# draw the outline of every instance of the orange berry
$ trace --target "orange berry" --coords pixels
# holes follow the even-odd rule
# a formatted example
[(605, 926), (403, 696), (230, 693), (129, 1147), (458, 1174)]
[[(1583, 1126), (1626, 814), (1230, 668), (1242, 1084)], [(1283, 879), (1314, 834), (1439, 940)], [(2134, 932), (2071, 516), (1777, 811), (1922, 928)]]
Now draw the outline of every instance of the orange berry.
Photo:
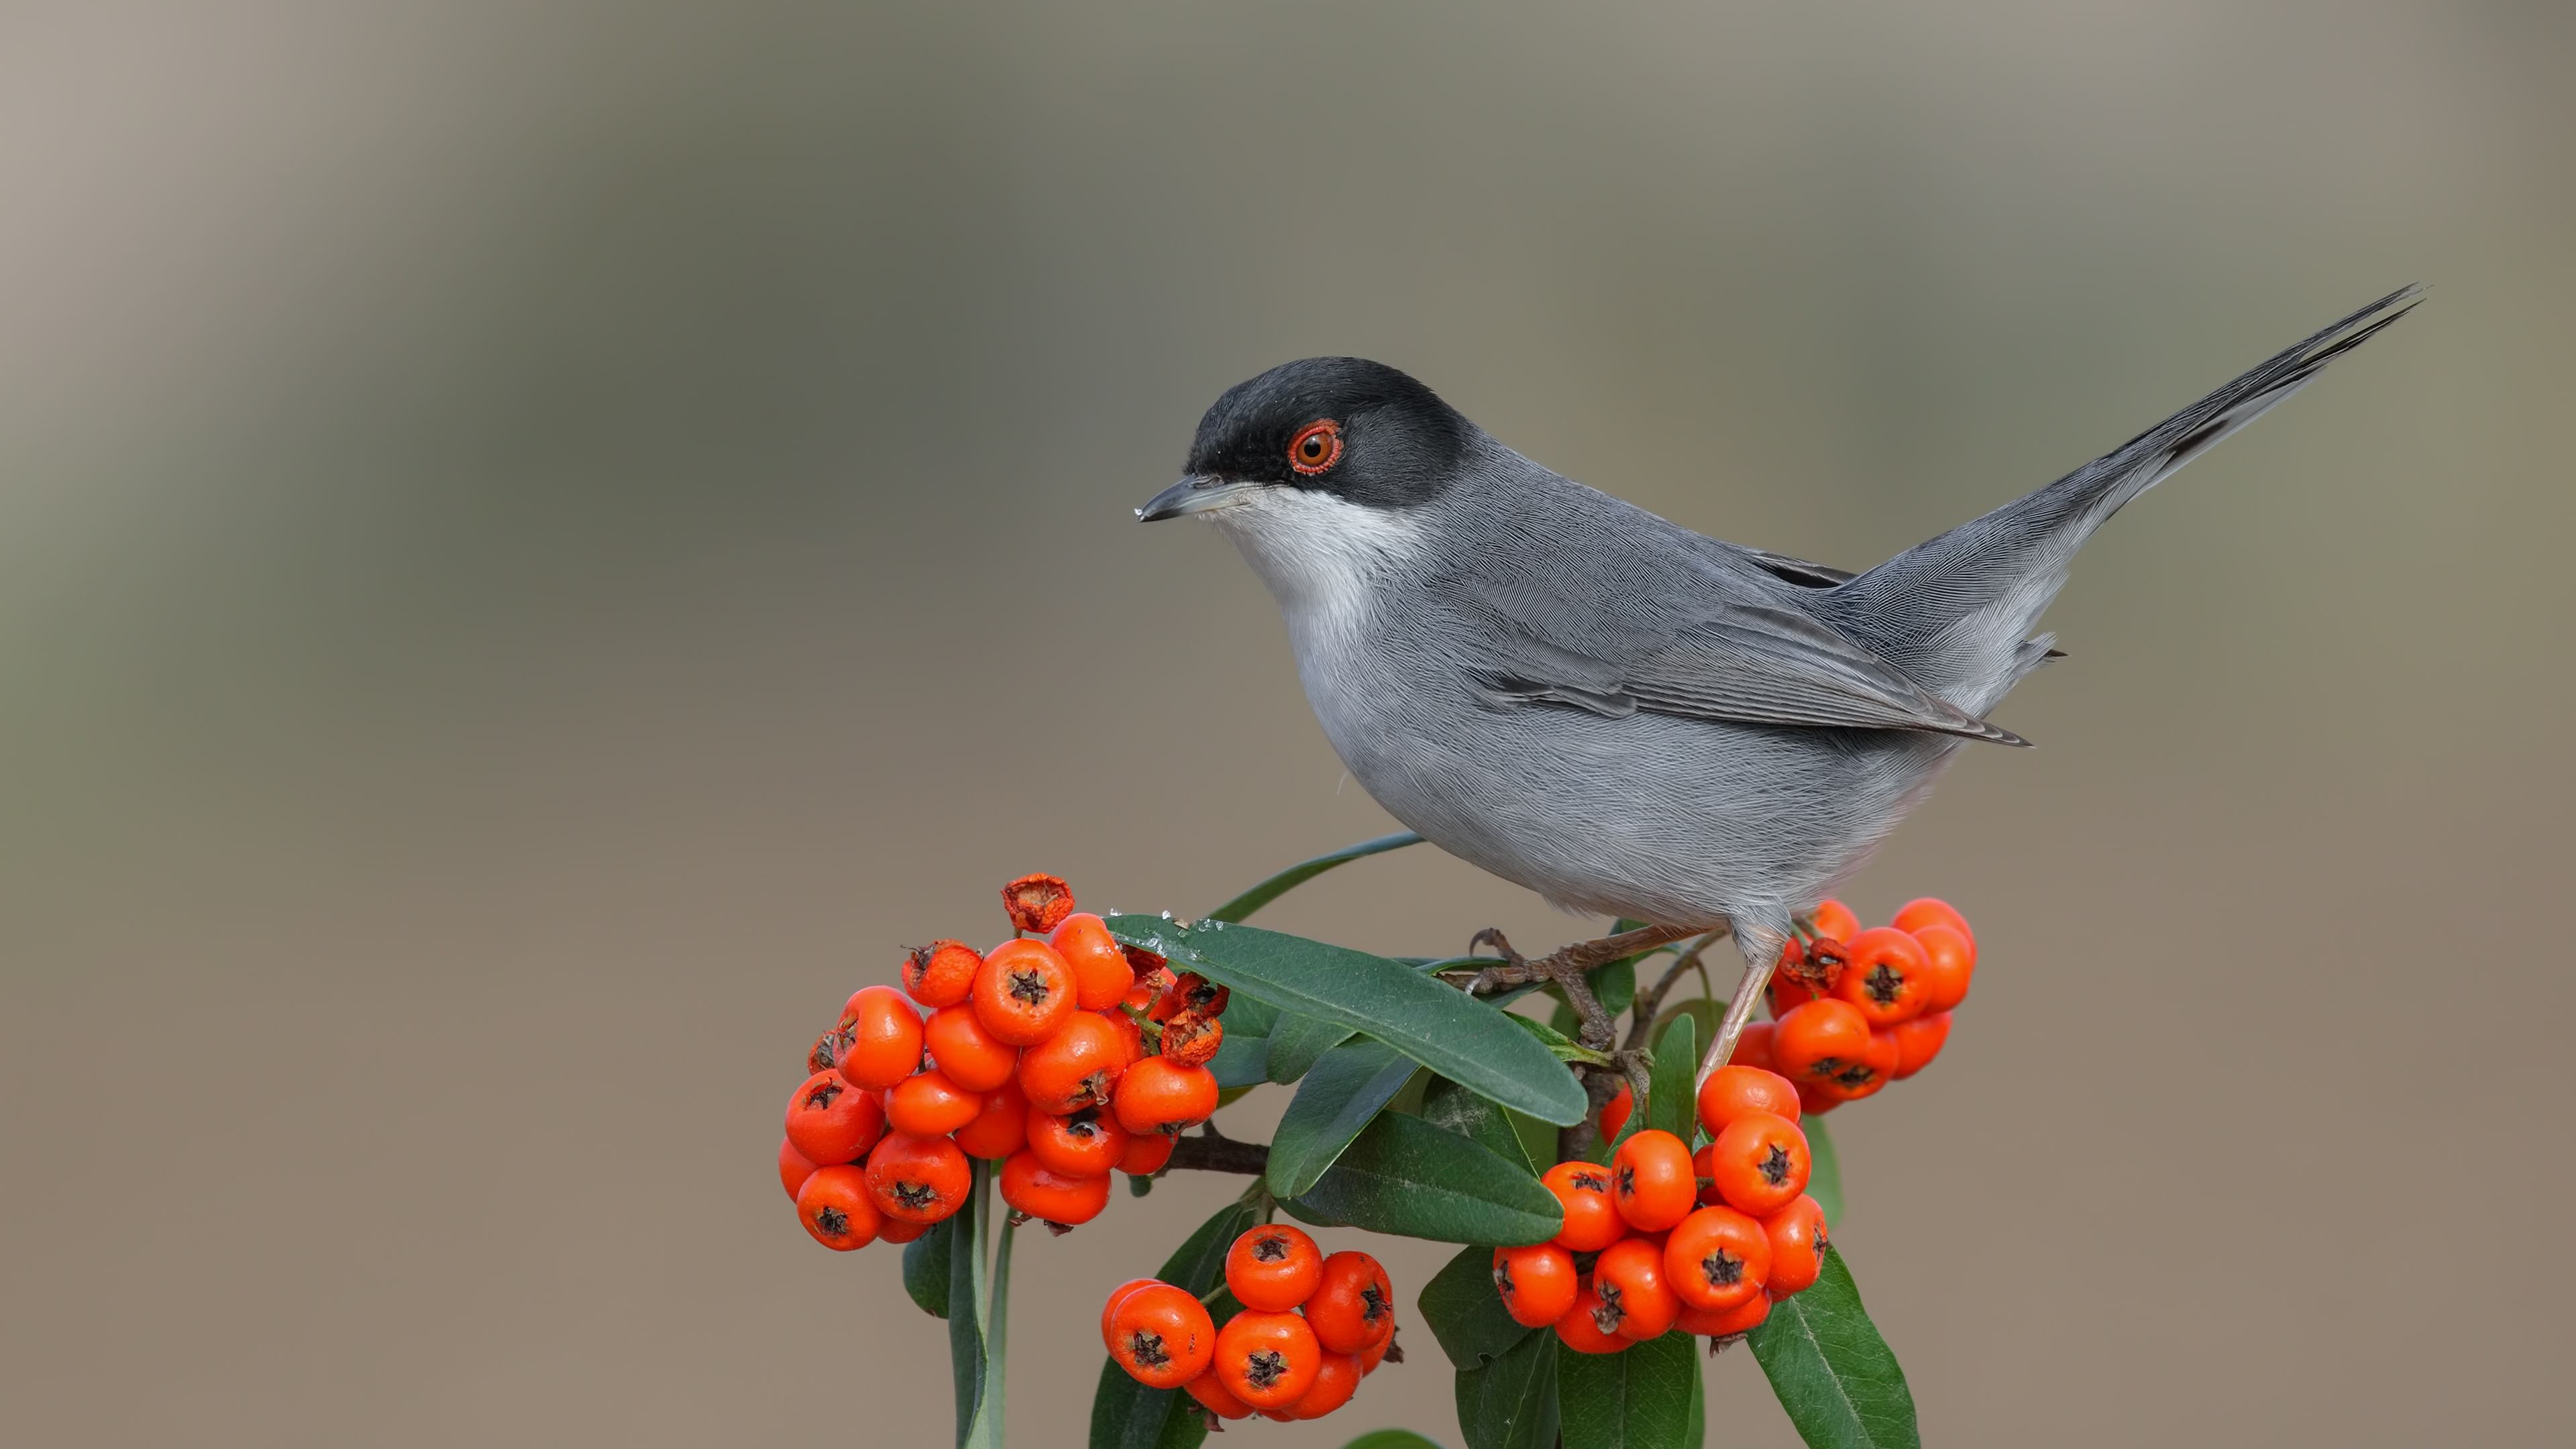
[(792, 1096), (785, 1117), (785, 1137), (801, 1156), (818, 1166), (851, 1162), (870, 1151), (884, 1131), (884, 1117), (878, 1100), (868, 1092), (857, 1090), (836, 1072), (825, 1071), (808, 1078)]
[[(1396, 1335), (1391, 1331), (1385, 1339), (1359, 1355), (1363, 1377), (1373, 1373), (1377, 1368), (1393, 1351)], [(1403, 1361), (1398, 1354), (1397, 1362)]]
[(884, 1105), (885, 1119), (891, 1130), (913, 1136), (928, 1137), (945, 1135), (965, 1128), (981, 1115), (984, 1094), (962, 1089), (943, 1073), (934, 1069), (905, 1078), (886, 1091)]
[(1901, 1062), (1901, 1051), (1893, 1028), (1878, 1028), (1873, 1030), (1860, 1062), (1846, 1067), (1836, 1073), (1833, 1083), (1842, 1101), (1855, 1101), (1875, 1094), (1891, 1083)]
[(1896, 1044), (1898, 1061), (1891, 1075), (1898, 1080), (1909, 1078), (1930, 1064), (1944, 1047), (1951, 1028), (1952, 1015), (1948, 1010), (1925, 1015), (1899, 1025), (1890, 1033)]
[(934, 1011), (923, 1030), (929, 1059), (955, 1084), (970, 1091), (989, 1091), (1015, 1079), (1020, 1050), (991, 1036), (970, 1004), (957, 1004)]
[(1104, 1347), (1113, 1352), (1115, 1347), (1112, 1337), (1114, 1316), (1118, 1307), (1131, 1292), (1157, 1284), (1159, 1280), (1148, 1278), (1140, 1278), (1127, 1281), (1112, 1291), (1105, 1302), (1101, 1317), (1100, 1326)]
[(1257, 1410), (1284, 1409), (1296, 1404), (1314, 1384), (1320, 1371), (1323, 1352), (1306, 1320), (1294, 1312), (1245, 1310), (1218, 1330), (1213, 1366), (1223, 1384), (1237, 1399)]
[(1976, 949), (1972, 941), (1958, 930), (1938, 922), (1921, 925), (1911, 932), (1924, 951), (1929, 967), (1926, 976), (1924, 1014), (1952, 1011), (1968, 995), (1976, 961)]
[(1119, 1164), (1132, 1137), (1111, 1118), (1105, 1118), (1098, 1109), (1087, 1108), (1063, 1118), (1037, 1112), (1026, 1122), (1027, 1149), (1040, 1165), (1067, 1178), (1102, 1177)]
[(1858, 1008), (1874, 1027), (1892, 1026), (1924, 1012), (1930, 965), (1921, 943), (1910, 933), (1882, 926), (1866, 930), (1848, 944), (1849, 961), (1838, 980), (1834, 995)]
[(1784, 976), (1776, 975), (1766, 988), (1766, 998), (1772, 1018), (1776, 1023), (1798, 1007), (1816, 998), (1816, 994), (1803, 984)]
[(1762, 1068), (1731, 1063), (1714, 1070), (1698, 1090), (1697, 1115), (1701, 1128), (1713, 1138), (1735, 1119), (1753, 1112), (1767, 1112), (1796, 1121), (1800, 1114), (1794, 1084), (1778, 1073)]
[(1776, 1021), (1753, 1021), (1746, 1025), (1731, 1056), (1729, 1065), (1737, 1065), (1779, 1073), (1774, 1057)]
[(1005, 1160), (999, 1176), (1001, 1196), (1014, 1209), (1029, 1216), (1068, 1227), (1089, 1221), (1107, 1207), (1110, 1182), (1105, 1172), (1085, 1178), (1059, 1173), (1042, 1165), (1032, 1150), (1024, 1149)]
[(1002, 1160), (1026, 1146), (1031, 1113), (1024, 1095), (1014, 1081), (1006, 1081), (999, 1086), (980, 1095), (977, 1118), (954, 1132), (954, 1141), (969, 1157), (987, 1160)]
[(1785, 987), (1799, 987), (1816, 996), (1832, 995), (1848, 964), (1848, 952), (1844, 943), (1832, 937), (1818, 936), (1802, 940), (1793, 938), (1784, 945), (1774, 978)]
[(1855, 913), (1844, 903), (1835, 899), (1827, 899), (1819, 904), (1813, 916), (1813, 923), (1817, 934), (1837, 940), (1847, 942), (1861, 930), (1860, 923)]
[(1836, 998), (1814, 1000), (1793, 1009), (1778, 1022), (1773, 1041), (1773, 1053), (1779, 1073), (1802, 1086), (1811, 1081), (1839, 1080), (1842, 1073), (1865, 1062), (1869, 1046), (1869, 1022), (1857, 1007)]
[(1128, 1134), (1126, 1146), (1117, 1165), (1120, 1171), (1135, 1176), (1149, 1176), (1161, 1171), (1168, 1162), (1176, 1145), (1176, 1138), (1159, 1133), (1140, 1135)]
[(1211, 982), (1197, 973), (1183, 973), (1174, 978), (1155, 1003), (1149, 1014), (1154, 1021), (1166, 1021), (1183, 1012), (1192, 1012), (1204, 1018), (1220, 1017), (1230, 998), (1229, 989)]
[(842, 1046), (840, 1031), (836, 1029), (820, 1035), (809, 1049), (805, 1069), (809, 1074), (833, 1070), (833, 1064)]
[(1600, 1109), (1600, 1137), (1605, 1142), (1615, 1140), (1632, 1113), (1634, 1101), (1633, 1087), (1629, 1082), (1622, 1080), (1614, 1097)]
[(1222, 1022), (1214, 1018), (1204, 1018), (1193, 1012), (1181, 1012), (1164, 1023), (1161, 1038), (1161, 1054), (1183, 1065), (1206, 1065), (1214, 1058), (1223, 1041)]
[(1228, 1289), (1246, 1308), (1276, 1312), (1296, 1308), (1314, 1292), (1322, 1273), (1322, 1254), (1312, 1238), (1300, 1229), (1283, 1223), (1259, 1226), (1242, 1233), (1231, 1246), (1223, 1268)]
[(1107, 1022), (1118, 1039), (1121, 1051), (1120, 1064), (1121, 1070), (1147, 1055), (1143, 1043), (1142, 1031), (1138, 1024), (1120, 1009), (1098, 1014), (1101, 1020)]
[(1218, 1088), (1213, 1074), (1204, 1066), (1185, 1066), (1166, 1057), (1152, 1056), (1138, 1061), (1124, 1072), (1115, 1091), (1114, 1109), (1120, 1124), (1133, 1134), (1158, 1133), (1175, 1136), (1204, 1121), (1217, 1107)]
[(1728, 1337), (1750, 1331), (1766, 1320), (1773, 1300), (1768, 1293), (1757, 1293), (1741, 1305), (1729, 1309), (1715, 1310), (1693, 1308), (1686, 1304), (1676, 1321), (1676, 1327), (1690, 1334), (1713, 1337)]
[(1493, 1276), (1499, 1296), (1512, 1320), (1526, 1327), (1546, 1327), (1558, 1321), (1574, 1305), (1578, 1276), (1571, 1253), (1552, 1242), (1527, 1246), (1496, 1248), (1493, 1257)]
[(1074, 1011), (1076, 999), (1071, 969), (1059, 954), (1041, 941), (1016, 940), (1003, 943), (987, 954), (970, 991), (970, 1001), (979, 1020), (993, 1038), (1009, 1045), (1028, 1046), (1043, 1042), (1060, 1030)]
[(1327, 1350), (1321, 1354), (1317, 1376), (1313, 1384), (1287, 1412), (1293, 1420), (1308, 1420), (1322, 1418), (1344, 1406), (1354, 1394), (1363, 1375), (1361, 1360), (1358, 1355)]
[(1020, 877), (1006, 884), (1001, 892), (1006, 911), (1016, 929), (1040, 935), (1050, 932), (1074, 910), (1075, 900), (1068, 884), (1061, 877), (1040, 873)]
[(1803, 1194), (1812, 1167), (1807, 1139), (1796, 1123), (1771, 1113), (1750, 1113), (1730, 1123), (1711, 1145), (1710, 1161), (1713, 1184), (1729, 1206), (1754, 1217), (1772, 1213)]
[(1553, 1328), (1564, 1346), (1577, 1352), (1589, 1354), (1617, 1353), (1631, 1346), (1631, 1341), (1601, 1326), (1602, 1301), (1597, 1294), (1592, 1276), (1587, 1274), (1580, 1279), (1574, 1303)]
[(1688, 1306), (1711, 1310), (1731, 1309), (1761, 1295), (1771, 1270), (1772, 1250), (1762, 1222), (1731, 1207), (1712, 1206), (1699, 1208), (1674, 1229), (1665, 1247), (1664, 1260), (1672, 1291)]
[(1827, 1229), (1820, 1205), (1812, 1197), (1802, 1196), (1786, 1206), (1762, 1218), (1761, 1223), (1771, 1249), (1770, 1272), (1765, 1286), (1773, 1298), (1789, 1297), (1811, 1286), (1819, 1275), (1828, 1241)]
[(1556, 1164), (1542, 1174), (1542, 1182), (1557, 1197), (1563, 1209), (1564, 1225), (1552, 1242), (1574, 1253), (1600, 1252), (1625, 1235), (1627, 1228), (1611, 1197), (1613, 1179), (1609, 1169), (1586, 1162), (1575, 1161)]
[(907, 1244), (921, 1237), (934, 1225), (911, 1223), (892, 1218), (881, 1218), (879, 1241), (897, 1245)]
[(1601, 1326), (1631, 1341), (1643, 1341), (1658, 1337), (1671, 1328), (1681, 1304), (1666, 1271), (1663, 1246), (1646, 1238), (1628, 1238), (1604, 1251), (1596, 1262), (1593, 1279), (1600, 1306), (1595, 1319)]
[(1633, 1227), (1650, 1232), (1669, 1229), (1691, 1212), (1697, 1194), (1690, 1149), (1675, 1134), (1652, 1129), (1631, 1135), (1614, 1155), (1611, 1165), (1612, 1197), (1620, 1216)]
[(1207, 1309), (1188, 1293), (1169, 1284), (1154, 1281), (1127, 1293), (1111, 1314), (1111, 1357), (1137, 1381), (1157, 1389), (1179, 1387), (1207, 1370), (1219, 1338)]
[(1032, 1106), (1043, 1112), (1059, 1115), (1109, 1103), (1128, 1061), (1124, 1041), (1106, 1018), (1091, 1012), (1070, 1013), (1054, 1035), (1023, 1051), (1018, 1070), (1019, 1081)]
[(1831, 1080), (1812, 1080), (1799, 1083), (1798, 1091), (1802, 1112), (1805, 1116), (1819, 1116), (1835, 1109), (1845, 1100), (1837, 1086)]
[(1330, 1354), (1360, 1354), (1389, 1340), (1397, 1326), (1391, 1282), (1382, 1264), (1365, 1252), (1344, 1250), (1323, 1259), (1317, 1285), (1303, 1301), (1303, 1311), (1321, 1346)]
[(954, 1143), (943, 1137), (921, 1138), (892, 1133), (879, 1142), (866, 1163), (866, 1179), (873, 1202), (886, 1216), (928, 1225), (949, 1217), (962, 1204), (971, 1180), (968, 1160)]
[(782, 1138), (778, 1155), (778, 1168), (781, 1183), (792, 1200), (805, 1182), (816, 1169), (816, 1165), (799, 1153), (791, 1139)]
[(883, 1219), (870, 1197), (861, 1167), (839, 1165), (818, 1169), (799, 1190), (796, 1200), (800, 1219), (814, 1240), (837, 1251), (851, 1251), (865, 1246), (877, 1238)]
[(850, 998), (843, 1015), (841, 1029), (847, 1043), (841, 1052), (837, 1066), (844, 1080), (868, 1090), (884, 1090), (919, 1068), (924, 1038), (920, 1015), (904, 995), (890, 986), (865, 987)]
[(1910, 901), (1896, 912), (1891, 924), (1895, 929), (1909, 931), (1928, 924), (1942, 924), (1954, 929), (1973, 946), (1974, 934), (1964, 916), (1940, 898), (1924, 897)]
[(1149, 958), (1155, 963), (1149, 968), (1139, 966), (1139, 957), (1149, 957), (1150, 953), (1137, 952), (1131, 948), (1127, 954), (1131, 968), (1136, 968), (1136, 983), (1122, 1001), (1122, 1007), (1149, 1015), (1175, 978), (1166, 965), (1161, 964), (1161, 958)]
[(971, 948), (960, 942), (943, 939), (912, 949), (900, 971), (905, 991), (919, 1004), (936, 1009), (965, 1001), (983, 959)]
[(1255, 1411), (1226, 1389), (1219, 1376), (1212, 1372), (1203, 1372), (1186, 1383), (1183, 1389), (1199, 1404), (1221, 1420), (1239, 1420), (1250, 1416)]
[(1085, 912), (1068, 915), (1049, 935), (1049, 943), (1073, 971), (1077, 1004), (1080, 1010), (1097, 1012), (1117, 1007), (1133, 987), (1135, 974), (1122, 948), (1099, 917)]

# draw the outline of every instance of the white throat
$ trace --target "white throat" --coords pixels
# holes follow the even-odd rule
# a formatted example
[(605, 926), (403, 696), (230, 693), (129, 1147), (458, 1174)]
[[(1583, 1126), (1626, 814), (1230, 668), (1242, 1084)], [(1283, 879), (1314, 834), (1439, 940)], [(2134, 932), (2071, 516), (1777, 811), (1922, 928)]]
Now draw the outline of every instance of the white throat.
[(1366, 507), (1320, 491), (1270, 486), (1249, 495), (1240, 503), (1205, 515), (1228, 536), (1277, 599), (1301, 655), (1311, 644), (1330, 648), (1361, 630), (1372, 616), (1387, 577), (1408, 568), (1424, 550), (1421, 520), (1410, 512)]

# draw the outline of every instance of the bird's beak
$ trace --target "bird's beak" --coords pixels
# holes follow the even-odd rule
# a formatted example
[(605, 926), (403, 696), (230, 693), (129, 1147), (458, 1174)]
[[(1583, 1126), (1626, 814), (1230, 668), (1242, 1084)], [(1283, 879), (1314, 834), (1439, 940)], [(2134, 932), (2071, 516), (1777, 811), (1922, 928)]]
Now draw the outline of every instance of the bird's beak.
[(1139, 521), (1150, 522), (1196, 514), (1237, 505), (1264, 485), (1258, 483), (1232, 482), (1192, 475), (1183, 478), (1157, 495), (1136, 512)]

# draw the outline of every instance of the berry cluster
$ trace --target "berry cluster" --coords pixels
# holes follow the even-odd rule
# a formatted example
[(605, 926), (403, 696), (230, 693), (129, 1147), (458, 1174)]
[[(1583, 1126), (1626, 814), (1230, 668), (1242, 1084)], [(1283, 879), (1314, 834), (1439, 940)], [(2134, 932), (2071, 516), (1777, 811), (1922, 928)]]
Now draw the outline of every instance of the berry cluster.
[(1113, 1360), (1149, 1388), (1184, 1388), (1215, 1424), (1256, 1414), (1281, 1422), (1323, 1417), (1348, 1403), (1361, 1379), (1394, 1356), (1395, 1314), (1391, 1284), (1382, 1266), (1366, 1252), (1346, 1251), (1324, 1256), (1312, 1238), (1293, 1226), (1272, 1224), (1244, 1231), (1231, 1246), (1225, 1264), (1225, 1291), (1241, 1309), (1219, 1325), (1203, 1302), (1175, 1286), (1152, 1279), (1132, 1280), (1112, 1292), (1103, 1310), (1102, 1333)]
[(912, 951), (901, 967), (902, 991), (880, 984), (860, 989), (807, 1056), (810, 1074), (789, 1102), (778, 1170), (808, 1232), (828, 1248), (851, 1251), (879, 1238), (906, 1243), (959, 1209), (970, 1187), (969, 1158), (1000, 1161), (1000, 1194), (1021, 1219), (1040, 1219), (1062, 1232), (1097, 1215), (1108, 1203), (1111, 1169), (1144, 1177), (1164, 1168), (1177, 1135), (1205, 1120), (1217, 1107), (1218, 1085), (1206, 1065), (1221, 1042), (1227, 991), (1195, 975), (1175, 976), (1159, 957), (1120, 946), (1098, 916), (1078, 912), (1063, 880), (1042, 874), (1013, 881), (1002, 892), (1016, 934), (984, 955), (948, 939)]
[(1863, 929), (1849, 907), (1829, 899), (1816, 911), (1816, 936), (1792, 943), (1768, 992), (1773, 1021), (1750, 1023), (1731, 1060), (1769, 1069), (1795, 1083), (1803, 1110), (1819, 1114), (1874, 1093), (1929, 1066), (1947, 1042), (1953, 1009), (1967, 996), (1978, 952), (1965, 917), (1941, 899), (1921, 898), (1904, 905), (1888, 926)]
[(1809, 1288), (1819, 1275), (1827, 1239), (1821, 1207), (1804, 1193), (1812, 1164), (1797, 1089), (1776, 1072), (1730, 1064), (1709, 1075), (1697, 1098), (1698, 1125), (1709, 1140), (1695, 1153), (1679, 1136), (1660, 1130), (1636, 1131), (1619, 1144), (1606, 1167), (1583, 1161), (1559, 1163), (1542, 1176), (1564, 1208), (1565, 1227), (1548, 1243), (1495, 1250), (1492, 1275), (1508, 1313), (1525, 1327), (1553, 1326), (1565, 1345), (1582, 1353), (1614, 1353), (1675, 1329), (1725, 1340), (1762, 1324), (1773, 1302)]

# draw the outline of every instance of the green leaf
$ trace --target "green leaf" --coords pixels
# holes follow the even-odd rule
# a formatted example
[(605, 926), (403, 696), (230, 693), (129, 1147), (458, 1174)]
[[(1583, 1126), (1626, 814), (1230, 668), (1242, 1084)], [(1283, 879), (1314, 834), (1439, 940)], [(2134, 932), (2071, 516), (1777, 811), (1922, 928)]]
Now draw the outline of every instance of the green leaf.
[(1702, 997), (1693, 997), (1666, 1006), (1657, 1016), (1649, 1034), (1649, 1042), (1659, 1042), (1674, 1021), (1687, 1018), (1696, 1024), (1698, 1040), (1703, 1043), (1713, 1042), (1726, 1003)]
[(1458, 1371), (1455, 1382), (1456, 1412), (1462, 1436), (1469, 1449), (1550, 1449), (1557, 1443), (1560, 1426), (1557, 1364), (1561, 1355), (1558, 1336), (1550, 1330), (1527, 1334), (1518, 1345), (1481, 1368)]
[(1442, 1449), (1441, 1445), (1421, 1435), (1408, 1430), (1390, 1428), (1372, 1431), (1348, 1442), (1343, 1449)]
[(1596, 1134), (1590, 1160), (1599, 1164), (1607, 1165), (1619, 1147), (1637, 1133), (1649, 1127), (1648, 1112), (1636, 1109), (1632, 1104), (1632, 1110), (1617, 1134), (1605, 1140)]
[(1271, 1191), (1279, 1197), (1300, 1197), (1316, 1182), (1388, 1102), (1406, 1086), (1417, 1069), (1413, 1062), (1387, 1045), (1361, 1037), (1325, 1053), (1306, 1074), (1272, 1137), (1265, 1176)]
[(1775, 1304), (1767, 1320), (1747, 1338), (1782, 1407), (1807, 1444), (1815, 1449), (1908, 1449), (1919, 1444), (1914, 1405), (1901, 1368), (1866, 1313), (1849, 1272), (1837, 1249), (1828, 1247), (1819, 1280), (1807, 1290)]
[(1493, 1276), (1493, 1248), (1472, 1245), (1459, 1253), (1424, 1285), (1417, 1300), (1421, 1314), (1454, 1367), (1471, 1370), (1505, 1354), (1534, 1330), (1515, 1322), (1503, 1307)]
[[(1127, 1374), (1114, 1360), (1105, 1358), (1092, 1406), (1089, 1442), (1091, 1449), (1186, 1449), (1199, 1441), (1187, 1437), (1187, 1426), (1198, 1418), (1181, 1406), (1179, 1390), (1151, 1390)], [(1205, 1295), (1221, 1277), (1225, 1258), (1237, 1237), (1257, 1223), (1259, 1217), (1249, 1203), (1238, 1201), (1228, 1204), (1199, 1227), (1164, 1263), (1155, 1276), (1195, 1295)]]
[(1607, 1065), (1613, 1060), (1609, 1055), (1583, 1047), (1572, 1038), (1554, 1027), (1525, 1016), (1510, 1014), (1507, 1018), (1544, 1046), (1556, 1060), (1563, 1062), (1584, 1062), (1596, 1065)]
[(917, 1305), (935, 1317), (945, 1318), (948, 1312), (951, 1265), (951, 1219), (931, 1225), (922, 1235), (903, 1247), (903, 1276), (906, 1289)]
[(1423, 837), (1408, 830), (1364, 841), (1301, 863), (1274, 875), (1206, 914), (1209, 921), (1238, 922), (1303, 882), (1350, 861), (1420, 843)]
[(1688, 1443), (1692, 1380), (1698, 1375), (1694, 1338), (1677, 1330), (1611, 1355), (1564, 1354), (1559, 1358), (1557, 1376), (1565, 1449), (1683, 1449)]
[(958, 1446), (966, 1445), (977, 1425), (978, 1412), (984, 1400), (985, 1363), (982, 1324), (985, 1197), (990, 1174), (990, 1166), (980, 1161), (973, 1164), (970, 1189), (963, 1206), (948, 1221), (951, 1228), (950, 1275), (947, 1300), (953, 1311), (948, 1316)]
[(1838, 1225), (1846, 1207), (1837, 1150), (1822, 1117), (1808, 1114), (1798, 1123), (1805, 1133), (1810, 1147), (1811, 1165), (1807, 1194), (1816, 1199), (1829, 1228)]
[(1668, 1030), (1655, 1050), (1651, 1074), (1652, 1091), (1647, 1105), (1648, 1127), (1670, 1133), (1691, 1144), (1695, 1130), (1695, 1100), (1692, 1089), (1697, 1067), (1695, 1022), (1683, 1017)]
[(1114, 936), (1288, 1012), (1328, 1021), (1377, 1038), (1424, 1066), (1517, 1110), (1563, 1126), (1581, 1119), (1586, 1102), (1570, 1073), (1503, 1013), (1438, 980), (1385, 958), (1251, 927), (1207, 922), (1192, 930), (1156, 916), (1126, 915), (1106, 919)]
[(1705, 1364), (1695, 1353), (1691, 1360), (1693, 1365), (1690, 1381), (1689, 1415), (1683, 1441), (1688, 1446), (1703, 1446), (1706, 1441), (1706, 1408)]
[(1469, 1089), (1434, 1074), (1427, 1079), (1420, 1115), (1428, 1122), (1472, 1139), (1512, 1164), (1534, 1172), (1538, 1169), (1510, 1118), (1514, 1114)]
[(1374, 1231), (1447, 1242), (1513, 1245), (1547, 1241), (1563, 1228), (1562, 1206), (1536, 1176), (1467, 1138), (1409, 1115), (1382, 1114), (1350, 1145), (1311, 1190), (1294, 1200), (1297, 1206), (1335, 1222)]
[(1267, 1081), (1284, 1084), (1298, 1081), (1328, 1052), (1358, 1033), (1347, 1025), (1282, 1012), (1272, 1031), (1265, 1070)]
[(1277, 1010), (1266, 1002), (1245, 995), (1231, 999), (1224, 1015), (1225, 1028), (1229, 1035), (1240, 1034), (1249, 1037), (1266, 1038), (1274, 1031), (1279, 1017)]
[(1258, 1085), (1268, 1080), (1269, 1037), (1239, 1034), (1229, 1025), (1216, 1055), (1208, 1064), (1220, 1088), (1225, 1089)]

